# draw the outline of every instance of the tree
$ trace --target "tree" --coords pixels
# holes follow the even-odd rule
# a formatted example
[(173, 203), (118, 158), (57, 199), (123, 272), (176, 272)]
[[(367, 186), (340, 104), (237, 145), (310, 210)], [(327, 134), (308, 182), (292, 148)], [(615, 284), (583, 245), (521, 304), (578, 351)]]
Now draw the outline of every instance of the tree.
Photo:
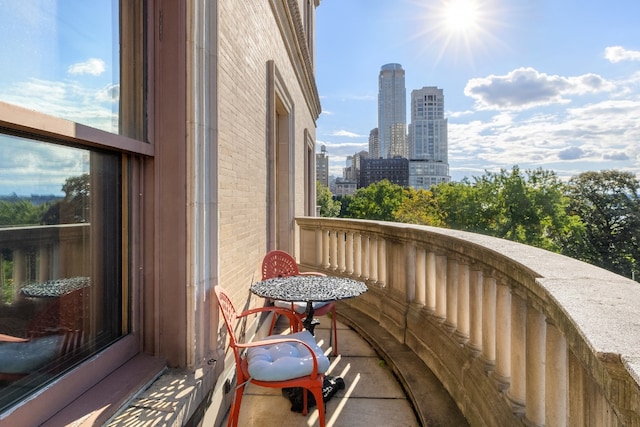
[(399, 185), (390, 183), (387, 179), (372, 184), (367, 187), (356, 190), (348, 206), (346, 214), (350, 218), (391, 221), (395, 220), (395, 211), (403, 204), (403, 188)]
[(625, 276), (631, 277), (633, 272), (637, 272), (640, 260), (640, 182), (631, 173), (614, 170), (582, 173), (569, 181), (567, 193), (571, 200), (569, 208), (582, 219), (585, 227), (582, 237), (576, 244), (567, 247), (567, 254)]
[(441, 184), (433, 188), (437, 203), (443, 211), (444, 222), (448, 227), (491, 235), (559, 252), (565, 235), (573, 232), (581, 225), (577, 218), (567, 214), (568, 199), (565, 194), (564, 185), (553, 172), (538, 169), (521, 172), (518, 166), (514, 166), (511, 171), (503, 170), (497, 173), (487, 172), (482, 176), (474, 178), (474, 184), (467, 180), (457, 183)]
[(398, 222), (423, 225), (440, 226), (444, 225), (443, 213), (439, 207), (431, 191), (408, 187), (403, 189), (403, 199), (402, 204), (398, 207), (394, 213), (394, 220)]
[(316, 205), (320, 207), (320, 217), (336, 217), (340, 214), (341, 206), (340, 201), (334, 200), (332, 194), (328, 188), (319, 181), (317, 181), (316, 186)]

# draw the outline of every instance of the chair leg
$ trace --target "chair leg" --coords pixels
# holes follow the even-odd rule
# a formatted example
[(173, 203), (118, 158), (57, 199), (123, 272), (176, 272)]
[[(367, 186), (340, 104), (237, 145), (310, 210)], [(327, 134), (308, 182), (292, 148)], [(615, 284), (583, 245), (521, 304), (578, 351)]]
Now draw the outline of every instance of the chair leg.
[[(338, 348), (337, 327), (337, 317), (335, 307), (334, 307), (332, 311), (332, 331), (329, 332), (333, 334), (333, 352), (334, 356), (338, 356)], [(330, 342), (331, 340), (331, 334), (330, 336)]]
[(238, 423), (239, 416), (241, 403), (244, 391), (244, 384), (237, 387), (233, 399), (228, 421), (227, 426), (230, 427), (237, 427)]
[(318, 412), (319, 420), (319, 427), (325, 427), (325, 423), (326, 409), (325, 404), (323, 398), (322, 390), (322, 386), (319, 388), (315, 388), (311, 389), (315, 399)]

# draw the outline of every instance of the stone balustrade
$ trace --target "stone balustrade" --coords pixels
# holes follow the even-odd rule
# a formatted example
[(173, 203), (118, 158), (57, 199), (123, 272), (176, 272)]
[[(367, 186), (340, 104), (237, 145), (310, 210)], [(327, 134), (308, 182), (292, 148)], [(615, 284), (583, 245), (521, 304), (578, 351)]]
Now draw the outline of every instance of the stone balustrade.
[(640, 284), (591, 265), (540, 249), (492, 237), (452, 230), (387, 222), (304, 217), (296, 219), (300, 234), (299, 262), (302, 269), (365, 280), (369, 288), (368, 293), (347, 302), (351, 307), (366, 314), (417, 354), (440, 380), (473, 426), (507, 425), (544, 426), (640, 426)]

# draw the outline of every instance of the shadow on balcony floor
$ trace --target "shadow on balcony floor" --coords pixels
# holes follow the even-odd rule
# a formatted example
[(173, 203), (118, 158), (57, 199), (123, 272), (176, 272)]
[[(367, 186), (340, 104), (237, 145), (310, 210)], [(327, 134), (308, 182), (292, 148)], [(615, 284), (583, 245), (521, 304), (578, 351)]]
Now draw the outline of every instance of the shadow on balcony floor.
[[(343, 377), (346, 386), (330, 399), (326, 406), (327, 427), (375, 426), (379, 425), (400, 426), (468, 426), (466, 421), (442, 386), (431, 372), (421, 375), (425, 368), (422, 362), (409, 356), (406, 348), (393, 340), (384, 339), (386, 348), (380, 353), (390, 357), (401, 356), (400, 360), (389, 360), (396, 366), (400, 364), (403, 372), (411, 372), (419, 384), (410, 384), (412, 395), (421, 400), (418, 418), (410, 399), (389, 365), (360, 334), (346, 325), (354, 320), (340, 315), (348, 309), (340, 312), (339, 319), (346, 322), (338, 322), (339, 356), (330, 358), (332, 363), (328, 375)], [(317, 425), (317, 413), (315, 409), (306, 416), (291, 411), (291, 402), (278, 390), (249, 385), (245, 391), (238, 425), (268, 426), (273, 425), (306, 426)], [(316, 337), (326, 353), (330, 354), (329, 339), (329, 320), (321, 317), (321, 324), (316, 330)], [(373, 334), (381, 335), (381, 328), (371, 325), (374, 329)], [(373, 336), (374, 341), (380, 342), (380, 337)], [(360, 327), (367, 318), (359, 320)], [(413, 365), (417, 360), (419, 364)]]

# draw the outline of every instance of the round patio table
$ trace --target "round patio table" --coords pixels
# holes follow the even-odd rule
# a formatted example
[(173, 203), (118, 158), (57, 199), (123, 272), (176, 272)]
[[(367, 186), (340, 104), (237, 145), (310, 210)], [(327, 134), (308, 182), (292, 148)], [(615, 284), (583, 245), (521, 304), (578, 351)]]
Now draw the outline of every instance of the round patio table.
[(299, 275), (266, 279), (255, 283), (250, 287), (251, 292), (261, 297), (292, 302), (307, 302), (306, 315), (303, 326), (313, 334), (314, 325), (313, 318), (314, 311), (313, 302), (321, 302), (334, 301), (356, 297), (367, 291), (366, 283), (353, 279), (334, 276), (321, 276)]

